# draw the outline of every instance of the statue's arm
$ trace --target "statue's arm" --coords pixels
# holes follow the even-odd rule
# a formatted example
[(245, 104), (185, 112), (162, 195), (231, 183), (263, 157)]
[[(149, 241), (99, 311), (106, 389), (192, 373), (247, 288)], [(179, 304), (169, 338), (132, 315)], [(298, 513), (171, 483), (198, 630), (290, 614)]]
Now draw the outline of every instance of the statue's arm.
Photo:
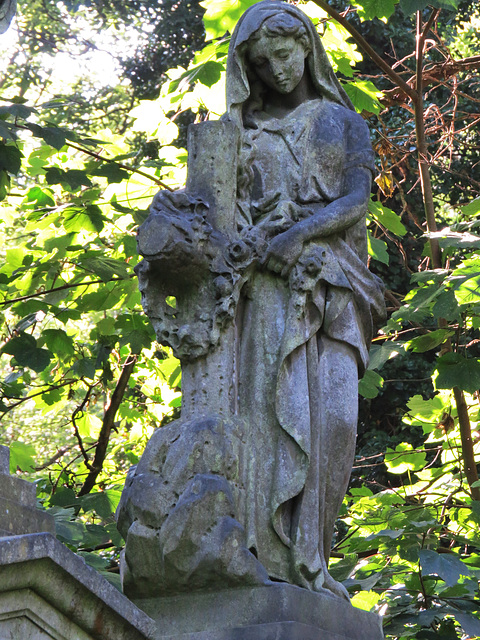
[(353, 225), (364, 217), (370, 196), (371, 182), (371, 172), (367, 167), (358, 166), (349, 168), (345, 171), (344, 180), (344, 195), (325, 206), (321, 203), (304, 205), (311, 212), (308, 217), (298, 222), (286, 232), (280, 234), (271, 240), (263, 262), (268, 269), (285, 276), (297, 261), (301, 254), (305, 243), (323, 237), (339, 233)]
[(344, 195), (325, 206), (321, 204), (317, 205), (313, 204), (308, 205), (311, 215), (297, 223), (291, 230), (294, 237), (299, 241), (303, 243), (313, 240), (317, 238), (339, 233), (352, 226), (364, 216), (367, 208), (371, 189), (371, 171), (364, 167), (353, 167), (346, 170), (344, 178)]

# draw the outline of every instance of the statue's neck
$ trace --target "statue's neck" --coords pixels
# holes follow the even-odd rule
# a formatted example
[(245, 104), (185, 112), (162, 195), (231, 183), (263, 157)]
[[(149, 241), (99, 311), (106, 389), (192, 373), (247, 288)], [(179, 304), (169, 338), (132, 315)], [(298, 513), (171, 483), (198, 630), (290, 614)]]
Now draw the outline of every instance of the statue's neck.
[(319, 97), (312, 84), (309, 73), (306, 70), (301, 80), (294, 90), (288, 94), (283, 94), (270, 88), (266, 92), (263, 97), (263, 110), (269, 115), (278, 118), (283, 118), (303, 103), (315, 99)]

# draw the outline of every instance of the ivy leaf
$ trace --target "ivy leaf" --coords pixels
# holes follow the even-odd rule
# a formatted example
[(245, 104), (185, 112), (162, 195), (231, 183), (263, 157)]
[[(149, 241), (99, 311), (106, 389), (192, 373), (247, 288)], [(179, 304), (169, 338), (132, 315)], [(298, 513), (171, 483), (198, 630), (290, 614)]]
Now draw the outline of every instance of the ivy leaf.
[(356, 110), (360, 113), (364, 111), (369, 113), (378, 114), (383, 108), (383, 107), (378, 98), (382, 96), (382, 92), (379, 91), (371, 81), (360, 81), (358, 80), (353, 82), (344, 82), (343, 87), (352, 102)]
[(423, 549), (419, 551), (419, 555), (422, 573), (428, 575), (434, 574), (439, 576), (449, 586), (454, 586), (459, 580), (461, 576), (470, 576), (470, 569), (458, 558), (452, 554), (439, 554), (431, 550)]
[(445, 329), (439, 329), (420, 336), (413, 339), (405, 344), (405, 349), (410, 349), (415, 352), (419, 353), (423, 353), (432, 349), (444, 343), (447, 338), (452, 336), (456, 332)]
[(480, 388), (480, 363), (477, 359), (464, 357), (458, 353), (448, 353), (438, 359), (436, 365), (439, 374), (435, 380), (435, 387), (438, 389), (450, 389), (456, 386), (465, 391), (472, 394)]
[(404, 236), (406, 233), (406, 229), (401, 221), (400, 216), (390, 209), (386, 207), (377, 201), (370, 200), (368, 207), (370, 213), (374, 220), (383, 225), (386, 229), (399, 236)]

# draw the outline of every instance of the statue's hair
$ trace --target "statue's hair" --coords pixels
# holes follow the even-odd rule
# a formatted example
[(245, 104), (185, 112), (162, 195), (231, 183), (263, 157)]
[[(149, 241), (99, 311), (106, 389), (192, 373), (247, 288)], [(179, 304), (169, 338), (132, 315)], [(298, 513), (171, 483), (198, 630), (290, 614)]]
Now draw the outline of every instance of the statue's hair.
[(274, 37), (281, 36), (286, 37), (290, 36), (301, 42), (305, 50), (308, 52), (310, 48), (307, 32), (303, 23), (296, 17), (286, 12), (281, 12), (267, 19), (257, 31), (251, 36), (251, 40), (257, 40), (263, 35), (270, 37)]

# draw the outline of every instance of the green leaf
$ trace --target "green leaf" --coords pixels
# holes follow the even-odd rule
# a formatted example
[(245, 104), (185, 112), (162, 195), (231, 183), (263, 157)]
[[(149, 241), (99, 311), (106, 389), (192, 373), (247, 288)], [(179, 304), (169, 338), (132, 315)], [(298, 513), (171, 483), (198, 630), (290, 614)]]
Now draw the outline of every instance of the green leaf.
[(209, 40), (223, 36), (227, 32), (232, 33), (237, 22), (246, 9), (256, 3), (259, 0), (229, 0), (227, 4), (224, 0), (205, 0), (199, 4), (206, 9), (203, 19), (206, 32), (206, 39)]
[(47, 183), (51, 185), (57, 184), (68, 185), (72, 191), (75, 191), (82, 186), (92, 186), (92, 183), (85, 172), (80, 170), (71, 170), (65, 171), (57, 167), (49, 167), (46, 171), (45, 176)]
[(5, 346), (1, 349), (1, 353), (5, 353), (14, 356), (16, 362), (19, 366), (28, 367), (37, 372), (43, 371), (47, 367), (50, 362), (52, 355), (50, 351), (38, 347), (35, 338), (29, 334), (21, 333), (20, 335), (8, 341)]
[(74, 354), (73, 339), (64, 331), (60, 329), (47, 329), (42, 332), (42, 339), (49, 350), (55, 354), (64, 357)]
[(51, 190), (47, 189), (43, 189), (37, 186), (30, 188), (25, 198), (24, 202), (31, 203), (35, 205), (39, 208), (47, 207), (51, 207), (55, 206), (55, 202)]
[(85, 512), (94, 511), (102, 518), (106, 519), (115, 513), (117, 507), (121, 496), (121, 491), (110, 489), (105, 491), (99, 491), (95, 493), (91, 493), (82, 498), (82, 507)]
[(65, 144), (67, 136), (67, 132), (65, 130), (55, 127), (43, 127), (29, 122), (26, 126), (31, 130), (34, 135), (41, 138), (50, 146), (59, 151)]
[(480, 196), (466, 205), (462, 206), (461, 209), (462, 214), (466, 216), (471, 217), (477, 216), (480, 212)]
[(72, 368), (75, 373), (80, 377), (85, 377), (91, 380), (95, 379), (95, 374), (96, 370), (95, 365), (95, 359), (91, 358), (83, 358), (76, 361)]
[(445, 329), (438, 329), (427, 334), (419, 336), (406, 343), (405, 344), (405, 349), (410, 349), (415, 352), (423, 353), (432, 349), (444, 343), (447, 338), (452, 336), (456, 332)]
[(444, 248), (450, 247), (466, 249), (471, 249), (480, 248), (480, 236), (475, 235), (468, 232), (459, 233), (452, 231), (447, 227), (446, 228), (434, 233), (426, 234), (428, 238), (433, 238), (438, 240), (441, 247)]
[(36, 450), (34, 446), (17, 440), (10, 443), (10, 473), (15, 474), (18, 468), (22, 471), (33, 471), (36, 464)]
[(385, 242), (374, 237), (367, 228), (367, 234), (368, 252), (371, 257), (380, 262), (387, 265), (389, 264), (389, 257), (387, 249), (387, 246)]
[(204, 64), (199, 67), (196, 75), (196, 79), (200, 82), (206, 86), (210, 87), (214, 84), (219, 81), (223, 72), (225, 68), (223, 64), (210, 60)]
[(80, 256), (78, 262), (86, 269), (97, 275), (105, 282), (110, 281), (115, 275), (125, 279), (130, 277), (131, 273), (127, 264), (123, 261), (112, 258), (104, 257), (98, 257)]
[(391, 16), (395, 9), (395, 4), (397, 4), (398, 0), (356, 0), (355, 4), (358, 8), (358, 14), (361, 20), (371, 20), (374, 18), (378, 18), (386, 22), (386, 20)]
[(383, 385), (383, 378), (376, 372), (368, 368), (363, 377), (359, 382), (359, 386), (358, 388), (359, 392), (363, 397), (371, 399), (376, 397), (380, 390)]
[(0, 106), (0, 115), (8, 114), (16, 118), (27, 119), (32, 113), (36, 113), (36, 111), (33, 107), (29, 107), (23, 104), (13, 104), (13, 103), (7, 106)]
[(360, 591), (351, 598), (351, 604), (355, 607), (362, 610), (367, 611), (372, 611), (377, 603), (379, 602), (382, 597), (381, 594), (377, 593), (373, 591)]
[(0, 169), (8, 172), (12, 174), (17, 174), (21, 167), (21, 160), (24, 156), (16, 146), (2, 143), (0, 143)]
[(399, 342), (393, 342), (387, 341), (380, 346), (373, 344), (370, 350), (370, 359), (368, 369), (380, 369), (384, 365), (386, 361), (394, 357), (400, 353), (404, 352), (404, 345)]
[(76, 424), (80, 435), (83, 438), (97, 439), (102, 426), (102, 422), (96, 415), (89, 413), (84, 413), (81, 417), (76, 420)]
[(449, 282), (453, 283), (453, 288), (457, 302), (460, 304), (480, 303), (480, 259), (464, 260), (464, 262), (459, 268), (455, 269), (449, 278)]
[(130, 173), (127, 171), (119, 167), (119, 165), (113, 162), (109, 162), (102, 165), (91, 172), (90, 175), (94, 176), (105, 177), (108, 181), (108, 183), (119, 183), (130, 178)]
[(448, 586), (454, 586), (459, 580), (461, 576), (470, 576), (470, 570), (460, 559), (453, 554), (448, 553), (440, 554), (430, 550), (423, 549), (419, 551), (420, 563), (423, 575), (435, 574), (445, 581)]
[(422, 469), (426, 463), (426, 454), (423, 452), (416, 452), (409, 443), (400, 443), (394, 450), (387, 447), (385, 457), (385, 463), (390, 473), (398, 474), (402, 474), (409, 470), (414, 471)]
[(410, 15), (419, 11), (423, 11), (428, 6), (441, 9), (446, 9), (455, 10), (458, 8), (459, 0), (400, 0), (400, 6), (405, 15)]
[(360, 113), (364, 111), (368, 113), (379, 114), (383, 107), (378, 98), (382, 96), (382, 92), (379, 91), (372, 82), (356, 80), (352, 82), (346, 82), (342, 85), (353, 104), (356, 110)]
[(437, 359), (436, 367), (438, 371), (438, 375), (434, 382), (437, 389), (450, 389), (456, 386), (465, 391), (472, 394), (480, 388), (480, 362), (476, 359), (463, 357), (460, 353), (448, 353)]
[(406, 233), (406, 229), (401, 221), (400, 216), (390, 209), (386, 207), (377, 201), (370, 200), (368, 209), (374, 220), (375, 220), (391, 232), (399, 236), (404, 236)]
[(90, 231), (98, 233), (104, 229), (104, 217), (99, 207), (95, 205), (89, 205), (83, 209), (71, 208), (64, 211), (64, 221), (63, 225), (66, 230), (70, 232)]
[(466, 634), (471, 638), (476, 638), (480, 637), (480, 621), (477, 617), (470, 614), (457, 611), (452, 612), (455, 618), (459, 623), (463, 629)]

